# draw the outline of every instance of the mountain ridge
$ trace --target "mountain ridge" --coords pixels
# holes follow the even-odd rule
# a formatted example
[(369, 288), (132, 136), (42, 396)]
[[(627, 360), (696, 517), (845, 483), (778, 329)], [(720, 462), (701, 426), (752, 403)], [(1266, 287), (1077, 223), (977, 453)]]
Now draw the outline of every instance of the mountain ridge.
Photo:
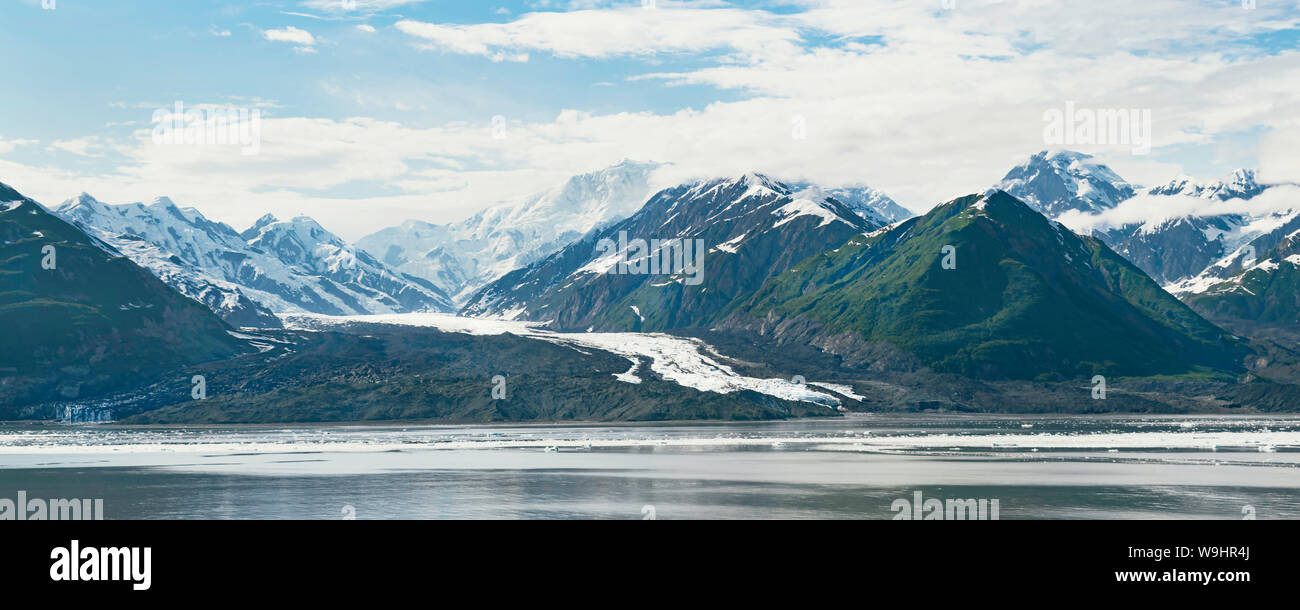
[(194, 208), (181, 209), (168, 198), (156, 198), (153, 203), (106, 204), (85, 193), (58, 206), (54, 212), (134, 259), (186, 295), (204, 303), (233, 324), (241, 326), (279, 327), (275, 312), (325, 313), (338, 315), (450, 309), (447, 297), (423, 280), (399, 275), (352, 247), (306, 216), (283, 222), (268, 214), (242, 233), (223, 223), (210, 221)]
[[(1241, 371), (1242, 346), (1164, 291), (1134, 266), (1094, 238), (1079, 236), (1001, 190), (966, 197), (938, 206), (923, 216), (854, 240), (837, 250), (813, 257), (767, 283), (725, 321), (725, 326), (831, 344), (834, 337), (849, 331), (868, 341), (893, 345), (917, 356), (928, 367), (969, 376), (1021, 379), (1089, 377), (1094, 374), (1136, 376), (1195, 372), (1205, 366), (1231, 375)], [(954, 269), (943, 268), (951, 245)]]
[[(479, 291), (461, 312), (473, 316), (502, 316), (547, 321), (559, 330), (668, 330), (702, 323), (711, 316), (710, 311), (725, 308), (734, 298), (760, 285), (772, 272), (779, 272), (812, 254), (840, 244), (852, 235), (880, 227), (833, 198), (805, 200), (791, 186), (753, 172), (738, 177), (703, 179), (660, 190), (632, 217), (593, 233), (536, 264), (510, 273)], [(694, 246), (700, 250), (699, 267), (687, 273), (681, 267), (666, 273), (624, 273), (619, 266), (658, 259), (645, 248), (637, 250), (636, 239)], [(706, 286), (689, 283), (696, 278), (709, 278)]]
[(0, 322), (6, 329), (5, 349), (0, 352), (0, 418), (13, 419), (25, 414), (17, 406), (95, 395), (120, 390), (169, 370), (238, 355), (251, 349), (228, 331), (229, 327), (204, 306), (180, 294), (123, 255), (4, 184), (0, 187), (0, 223)]

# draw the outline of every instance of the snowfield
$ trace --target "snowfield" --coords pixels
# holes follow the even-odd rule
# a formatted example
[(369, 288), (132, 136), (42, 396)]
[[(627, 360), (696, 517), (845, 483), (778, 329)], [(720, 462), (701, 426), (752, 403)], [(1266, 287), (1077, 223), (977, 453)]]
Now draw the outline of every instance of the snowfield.
[[(739, 375), (730, 367), (704, 354), (702, 348), (709, 348), (701, 341), (657, 333), (557, 333), (541, 328), (541, 323), (463, 317), (450, 314), (416, 313), (351, 316), (329, 316), (309, 314), (282, 314), (281, 318), (286, 328), (300, 330), (324, 330), (351, 323), (385, 324), (434, 328), (446, 332), (459, 332), (475, 335), (513, 334), (577, 348), (593, 348), (627, 357), (632, 363), (631, 370), (614, 376), (625, 382), (640, 383), (641, 379), (637, 375), (641, 358), (649, 358), (651, 370), (664, 378), (685, 387), (723, 394), (749, 390), (784, 399), (818, 404), (830, 408), (838, 407), (842, 401), (829, 393), (820, 391), (812, 384), (800, 384), (784, 379), (761, 379)], [(821, 385), (852, 397), (847, 386)]]

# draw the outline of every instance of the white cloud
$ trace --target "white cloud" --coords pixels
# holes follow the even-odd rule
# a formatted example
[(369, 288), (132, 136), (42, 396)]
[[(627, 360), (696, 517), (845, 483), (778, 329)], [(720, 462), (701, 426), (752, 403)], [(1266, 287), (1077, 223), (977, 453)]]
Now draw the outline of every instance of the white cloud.
[(1258, 216), (1300, 208), (1300, 187), (1283, 185), (1268, 190), (1250, 200), (1234, 199), (1228, 201), (1184, 196), (1158, 196), (1142, 194), (1125, 201), (1116, 207), (1097, 214), (1088, 214), (1072, 210), (1059, 218), (1061, 223), (1079, 233), (1088, 233), (1095, 229), (1113, 228), (1131, 224), (1159, 223), (1170, 219), (1188, 216), (1207, 216), (1227, 214), (1239, 214)]
[(65, 140), (60, 140), (52, 142), (48, 148), (70, 153), (79, 156), (92, 157), (101, 156), (111, 147), (109, 143), (98, 137), (92, 136)]
[(302, 46), (310, 46), (315, 44), (316, 40), (314, 36), (309, 32), (292, 26), (286, 26), (285, 28), (279, 29), (262, 30), (263, 37), (268, 41), (293, 43)]
[(361, 24), (356, 26), (358, 30), (369, 33), (373, 33), (377, 31), (374, 27), (367, 24)]
[(605, 58), (623, 56), (646, 56), (662, 53), (693, 53), (721, 50), (752, 56), (794, 52), (800, 36), (794, 29), (776, 23), (785, 20), (764, 12), (735, 9), (692, 9), (663, 7), (648, 11), (637, 6), (566, 12), (537, 12), (525, 14), (508, 23), (438, 24), (406, 19), (395, 23), (397, 29), (421, 41), (418, 46), (425, 49), (496, 58), (524, 58), (531, 52), (546, 52), (562, 58)]
[(1270, 183), (1291, 182), (1300, 184), (1300, 144), (1300, 126), (1293, 122), (1300, 119), (1296, 114), (1290, 114), (1293, 118), (1291, 126), (1281, 125), (1266, 135), (1261, 143), (1259, 180)]
[(353, 0), (349, 3), (342, 0), (304, 0), (300, 5), (309, 9), (334, 13), (365, 12), (370, 13), (383, 10), (426, 2), (429, 0)]
[(19, 146), (38, 144), (38, 140), (26, 140), (22, 139), (16, 140), (6, 140), (0, 137), (0, 155), (8, 154), (9, 153)]
[[(655, 11), (632, 7), (529, 13), (505, 23), (451, 24), (401, 20), (397, 28), (426, 50), (518, 61), (543, 54), (573, 60), (692, 58), (631, 74), (638, 86), (691, 84), (729, 90), (729, 101), (663, 112), (563, 111), (550, 120), (511, 121), (507, 140), (492, 139), (489, 107), (481, 115), (429, 128), (365, 118), (264, 117), (261, 155), (241, 158), (237, 149), (157, 147), (144, 135), (129, 147), (126, 161), (109, 175), (86, 176), (3, 166), (55, 201), (84, 189), (111, 201), (145, 200), (164, 193), (238, 226), (268, 212), (315, 215), (327, 227), (351, 238), (410, 217), (439, 222), (458, 220), (499, 199), (517, 196), (626, 157), (675, 163), (669, 179), (756, 171), (832, 184), (866, 182), (917, 210), (994, 184), (1016, 162), (1044, 147), (1042, 113), (1070, 101), (1089, 108), (1151, 108), (1156, 155), (1134, 158), (1125, 146), (1076, 146), (1101, 157), (1132, 181), (1151, 185), (1181, 173), (1181, 166), (1160, 159), (1161, 148), (1209, 144), (1231, 134), (1271, 128), (1259, 153), (1263, 171), (1300, 177), (1300, 157), (1293, 152), (1300, 111), (1300, 52), (1265, 56), (1244, 45), (1243, 36), (1296, 27), (1296, 13), (1274, 3), (1246, 12), (1233, 3), (1108, 0), (1081, 3), (958, 0), (956, 11), (940, 11), (937, 1), (867, 0), (795, 0), (807, 11), (781, 14), (732, 8), (689, 8), (660, 0)], [(415, 108), (397, 95), (327, 79), (321, 90), (367, 108)], [(314, 50), (316, 37), (291, 26), (264, 36)], [(1105, 221), (1150, 216), (1140, 199)], [(793, 117), (806, 120), (808, 138), (792, 138)], [(321, 197), (320, 192), (351, 186), (352, 198)], [(404, 3), (358, 2), (372, 10)]]
[[(708, 172), (739, 166), (831, 180), (866, 180), (918, 208), (994, 183), (1011, 164), (1044, 147), (1042, 113), (1071, 101), (1085, 108), (1151, 109), (1155, 147), (1208, 143), (1222, 135), (1276, 123), (1280, 109), (1300, 106), (1300, 56), (1294, 53), (1265, 58), (1244, 44), (1244, 37), (1297, 27), (1300, 16), (1278, 4), (1247, 12), (1234, 3), (1189, 3), (1179, 0), (1098, 0), (1087, 5), (1043, 1), (962, 0), (953, 12), (912, 0), (803, 0), (805, 11), (787, 14), (729, 8), (688, 9), (663, 3), (656, 11), (630, 7), (526, 14), (506, 23), (442, 24), (405, 20), (396, 25), (425, 49), (522, 61), (532, 52), (577, 60), (668, 54), (703, 54), (704, 64), (685, 71), (643, 73), (632, 80), (709, 86), (740, 91), (751, 98), (662, 116), (618, 114), (580, 118), (577, 124), (601, 124), (600, 130), (573, 136), (570, 146), (587, 151), (608, 142), (610, 149), (653, 150), (658, 158)], [(1118, 163), (1144, 182), (1177, 166), (1126, 156)], [(794, 114), (808, 119), (809, 140), (789, 141), (789, 120)], [(1118, 146), (1076, 146), (1096, 155), (1126, 150)]]

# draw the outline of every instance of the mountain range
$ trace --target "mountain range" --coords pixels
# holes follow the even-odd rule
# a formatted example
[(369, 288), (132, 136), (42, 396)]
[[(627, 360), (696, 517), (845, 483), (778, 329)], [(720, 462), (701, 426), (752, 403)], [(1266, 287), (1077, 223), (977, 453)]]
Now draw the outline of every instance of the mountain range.
[[(0, 418), (37, 414), (54, 404), (129, 404), (136, 422), (326, 421), (420, 417), (449, 420), (764, 418), (825, 413), (827, 403), (790, 398), (782, 380), (796, 374), (830, 381), (840, 408), (991, 410), (1161, 410), (1277, 409), (1300, 403), (1300, 350), (1260, 342), (1256, 327), (1293, 328), (1300, 312), (1300, 219), (1286, 203), (1300, 188), (1259, 182), (1250, 169), (1210, 183), (1181, 178), (1143, 190), (1087, 154), (1044, 150), (1018, 165), (991, 189), (940, 204), (919, 217), (869, 186), (827, 187), (754, 173), (694, 180), (655, 190), (658, 165), (626, 161), (454, 224), (409, 222), (349, 244), (305, 216), (283, 222), (268, 214), (242, 232), (161, 198), (149, 204), (107, 205), (83, 194), (51, 212), (7, 187), (0, 190), (2, 321), (25, 328), (17, 354), (0, 363)], [(520, 371), (529, 381), (520, 402), (505, 404), (485, 398), (482, 383), (503, 370)], [(748, 375), (747, 388), (778, 387), (779, 391), (715, 392), (685, 378)], [(182, 383), (196, 367), (212, 377), (216, 401), (189, 402)], [(279, 313), (351, 317), (346, 325), (280, 327)], [(1118, 383), (1116, 401), (1098, 405), (1080, 385), (1099, 374)], [(478, 324), (526, 324), (523, 336), (458, 331), (469, 316)], [(401, 328), (405, 314), (423, 312), (450, 331)], [(706, 354), (688, 374), (663, 363), (684, 362), (685, 351)], [(57, 275), (41, 267), (44, 245), (58, 249)], [(587, 404), (595, 395), (613, 401), (607, 408)], [(548, 386), (545, 371), (568, 371)]]
[(697, 326), (762, 284), (805, 258), (842, 244), (851, 236), (880, 228), (881, 224), (868, 220), (841, 202), (816, 189), (799, 190), (757, 173), (738, 177), (702, 180), (666, 189), (653, 196), (634, 216), (595, 232), (532, 265), (513, 271), (482, 289), (461, 311), (465, 315), (545, 321), (559, 330), (654, 331)]
[(225, 224), (209, 220), (193, 208), (180, 208), (170, 200), (162, 197), (149, 204), (105, 205), (86, 193), (59, 206), (54, 212), (143, 266), (183, 294), (205, 304), (234, 326), (273, 327), (280, 325), (274, 313), (298, 312), (337, 315), (450, 310), (452, 304), (446, 294), (425, 280), (397, 272), (303, 216), (283, 222), (268, 214), (242, 233)]
[(1148, 189), (1133, 186), (1105, 165), (1094, 162), (1090, 156), (1068, 151), (1043, 151), (1013, 169), (999, 186), (1051, 218), (1062, 220), (1097, 237), (1175, 295), (1212, 320), (1235, 329), (1265, 327), (1286, 332), (1298, 321), (1291, 304), (1300, 287), (1290, 273), (1290, 246), (1300, 228), (1300, 184), (1260, 182), (1256, 170), (1241, 167), (1222, 179), (1202, 181), (1184, 175)]
[(602, 170), (575, 176), (557, 186), (529, 196), (517, 203), (490, 207), (460, 222), (440, 225), (418, 220), (408, 220), (400, 225), (382, 230), (358, 240), (357, 246), (395, 269), (427, 280), (452, 296), (455, 302), (463, 303), (479, 288), (515, 269), (528, 265), (578, 239), (597, 227), (625, 218), (636, 212), (654, 192), (651, 182), (653, 174), (663, 165), (626, 160)]
[[(1235, 330), (1247, 331), (1253, 328), (1268, 327), (1284, 330), (1293, 336), (1300, 334), (1300, 227), (1295, 223), (1273, 234), (1286, 233), (1276, 244), (1267, 248), (1253, 261), (1242, 260), (1241, 256), (1230, 258), (1197, 277), (1194, 282), (1200, 285), (1183, 297), (1190, 305), (1211, 319), (1218, 321)], [(1253, 242), (1263, 249), (1267, 241), (1258, 239)]]
[(1163, 285), (1177, 284), (1200, 273), (1253, 240), (1274, 230), (1297, 217), (1296, 211), (1274, 210), (1256, 214), (1231, 210), (1228, 202), (1247, 202), (1268, 191), (1270, 186), (1258, 184), (1254, 170), (1239, 169), (1226, 181), (1199, 182), (1183, 177), (1146, 191), (1148, 197), (1142, 200), (1157, 210), (1163, 197), (1203, 199), (1209, 202), (1198, 213), (1154, 214), (1149, 220), (1099, 228), (1094, 232)]
[[(146, 268), (172, 287), (207, 306), (236, 327), (273, 328), (281, 325), (277, 314), (312, 313), (328, 315), (355, 315), (456, 310), (487, 283), (549, 255), (597, 229), (632, 216), (653, 193), (653, 176), (664, 164), (623, 161), (602, 170), (576, 176), (513, 204), (490, 207), (457, 224), (437, 225), (413, 219), (349, 244), (304, 215), (283, 222), (268, 213), (244, 231), (210, 220), (195, 208), (182, 208), (163, 196), (148, 204), (106, 204), (85, 193), (58, 206), (54, 212)], [(860, 186), (829, 188), (854, 211), (878, 224), (894, 222), (912, 214), (880, 191)]]
[(235, 356), (251, 348), (231, 334), (227, 326), (203, 305), (180, 294), (104, 242), (89, 236), (6, 185), (0, 183), (0, 325), (5, 328), (4, 350), (0, 350), (0, 418), (13, 419), (40, 415), (20, 408), (127, 389), (174, 368)]
[[(529, 196), (519, 202), (491, 207), (461, 222), (440, 225), (414, 219), (359, 239), (356, 245), (396, 269), (429, 280), (449, 294), (462, 306), (474, 299), (475, 292), (512, 271), (537, 262), (594, 231), (634, 215), (656, 193), (655, 174), (665, 164), (625, 160), (604, 169), (572, 177), (561, 184)], [(883, 226), (915, 215), (882, 192), (862, 185), (825, 188), (823, 197), (832, 196), (869, 221)], [(792, 183), (790, 189), (802, 191), (819, 187), (808, 183)]]
[(833, 346), (841, 335), (903, 349), (934, 370), (980, 378), (1057, 379), (1191, 373), (1198, 370), (1237, 371), (1246, 352), (1238, 342), (1190, 310), (1098, 240), (1077, 235), (1004, 192), (997, 190), (944, 203), (921, 217), (853, 240), (772, 278), (729, 318), (728, 325), (747, 328), (785, 340)]

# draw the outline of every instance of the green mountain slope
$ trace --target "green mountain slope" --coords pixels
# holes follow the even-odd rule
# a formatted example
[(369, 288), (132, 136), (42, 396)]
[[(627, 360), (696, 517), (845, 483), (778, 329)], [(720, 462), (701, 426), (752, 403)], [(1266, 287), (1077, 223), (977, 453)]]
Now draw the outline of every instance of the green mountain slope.
[(1187, 295), (1185, 301), (1199, 312), (1234, 329), (1274, 328), (1300, 335), (1300, 232), (1294, 232), (1264, 254), (1249, 268), (1199, 293)]
[(183, 296), (128, 259), (112, 254), (106, 247), (7, 186), (0, 184), (0, 328), (4, 328), (4, 349), (0, 350), (0, 417), (15, 416), (11, 410), (22, 405), (84, 397), (129, 386), (163, 369), (228, 357), (244, 350), (243, 343), (228, 334), (227, 327), (204, 306)]
[[(1131, 264), (1095, 239), (1077, 236), (1002, 191), (983, 196), (965, 196), (890, 229), (854, 238), (840, 249), (810, 258), (765, 284), (753, 297), (729, 313), (727, 323), (797, 340), (825, 340), (845, 333), (905, 350), (935, 370), (985, 378), (1040, 379), (1084, 379), (1096, 374), (1124, 377), (1238, 372), (1245, 348), (1167, 293)], [(955, 269), (943, 269), (944, 246), (955, 247)]]

